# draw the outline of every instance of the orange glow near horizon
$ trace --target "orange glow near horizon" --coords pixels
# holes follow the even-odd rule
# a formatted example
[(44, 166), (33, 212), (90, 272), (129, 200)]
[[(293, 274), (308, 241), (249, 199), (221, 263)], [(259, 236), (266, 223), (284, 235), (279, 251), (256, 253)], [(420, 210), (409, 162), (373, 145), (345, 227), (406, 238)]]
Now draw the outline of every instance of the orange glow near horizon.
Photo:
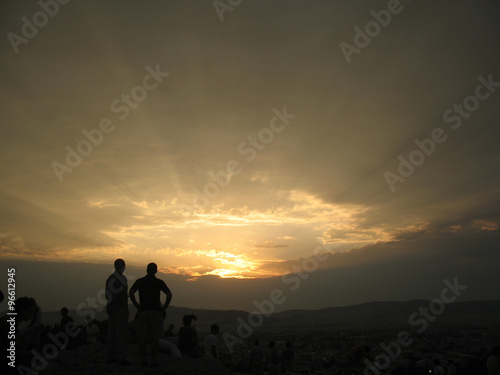
[[(126, 259), (127, 264), (140, 266), (145, 263), (156, 262), (163, 271), (195, 278), (210, 275), (226, 278), (263, 278), (283, 275), (290, 272), (289, 262), (310, 257), (319, 241), (326, 251), (342, 252), (373, 243), (392, 240), (398, 231), (391, 231), (383, 227), (365, 226), (363, 222), (364, 213), (370, 208), (357, 205), (335, 205), (303, 191), (291, 191), (287, 195), (278, 193), (281, 205), (270, 209), (250, 209), (246, 207), (230, 207), (219, 206), (208, 210), (186, 210), (177, 205), (162, 201), (138, 202), (121, 199), (113, 201), (96, 199), (88, 202), (88, 207), (97, 215), (117, 209), (126, 209), (132, 206), (137, 214), (133, 216), (130, 223), (114, 226), (110, 229), (100, 231), (101, 238), (92, 240), (99, 245), (84, 247), (59, 246), (35, 255), (37, 259), (49, 261), (68, 261), (102, 263), (118, 257)], [(12, 258), (23, 259), (23, 240), (10, 238), (12, 244), (16, 242), (17, 254), (10, 254)]]

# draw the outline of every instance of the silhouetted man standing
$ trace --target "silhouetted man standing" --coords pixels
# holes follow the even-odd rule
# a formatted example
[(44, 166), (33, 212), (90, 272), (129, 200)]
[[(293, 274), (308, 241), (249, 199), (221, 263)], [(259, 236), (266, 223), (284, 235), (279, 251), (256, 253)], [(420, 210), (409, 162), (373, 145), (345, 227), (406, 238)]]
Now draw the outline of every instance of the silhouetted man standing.
[[(140, 352), (142, 364), (145, 368), (148, 364), (146, 356), (147, 344), (149, 338), (151, 347), (151, 362), (150, 367), (154, 368), (159, 366), (157, 359), (159, 343), (159, 339), (162, 335), (163, 331), (163, 319), (162, 312), (167, 309), (172, 298), (172, 294), (165, 282), (155, 277), (157, 266), (154, 262), (147, 265), (147, 275), (139, 279), (134, 283), (129, 292), (130, 299), (138, 311), (137, 318), (137, 329), (139, 338)], [(166, 296), (165, 304), (161, 305), (160, 294), (161, 290)], [(140, 304), (136, 301), (135, 294), (137, 290), (139, 293)]]
[(128, 308), (127, 279), (123, 273), (126, 267), (125, 263), (123, 259), (117, 259), (114, 263), (115, 271), (110, 275), (106, 281), (106, 297), (107, 301), (106, 310), (109, 320), (107, 339), (107, 353), (108, 363), (117, 362), (122, 365), (130, 365), (126, 358), (126, 345), (128, 326), (129, 312)]

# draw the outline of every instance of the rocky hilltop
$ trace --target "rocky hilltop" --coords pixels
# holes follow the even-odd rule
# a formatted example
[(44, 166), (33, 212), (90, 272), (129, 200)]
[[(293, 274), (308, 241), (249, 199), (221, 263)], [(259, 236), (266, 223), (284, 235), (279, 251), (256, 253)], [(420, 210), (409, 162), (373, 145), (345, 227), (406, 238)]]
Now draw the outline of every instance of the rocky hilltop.
[(50, 361), (46, 367), (39, 373), (45, 375), (135, 375), (139, 374), (158, 375), (197, 375), (201, 374), (212, 375), (236, 375), (237, 373), (231, 371), (220, 362), (214, 359), (206, 357), (202, 357), (197, 359), (179, 358), (173, 358), (166, 354), (160, 353), (159, 361), (160, 367), (153, 369), (141, 367), (137, 345), (128, 345), (129, 360), (133, 364), (129, 366), (122, 366), (115, 363), (110, 364), (106, 363), (106, 353), (105, 346), (99, 343), (95, 343), (81, 346), (74, 350), (66, 350), (60, 353), (57, 359)]

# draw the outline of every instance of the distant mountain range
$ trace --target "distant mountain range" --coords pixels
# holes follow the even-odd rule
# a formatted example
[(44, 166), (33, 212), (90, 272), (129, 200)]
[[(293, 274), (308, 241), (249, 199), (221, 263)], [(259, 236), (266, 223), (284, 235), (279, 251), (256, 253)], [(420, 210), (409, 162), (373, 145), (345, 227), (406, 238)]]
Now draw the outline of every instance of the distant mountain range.
[(288, 327), (304, 327), (308, 329), (401, 329), (408, 327), (420, 327), (425, 319), (429, 325), (478, 326), (484, 327), (493, 326), (500, 326), (500, 301), (484, 301), (458, 302), (441, 305), (436, 304), (430, 305), (432, 301), (424, 300), (413, 300), (404, 302), (372, 302), (351, 306), (327, 308), (319, 310), (290, 310), (275, 315), (268, 318), (268, 324), (276, 329), (284, 330)]
[[(402, 329), (422, 326), (425, 319), (430, 326), (443, 327), (500, 327), (500, 300), (487, 301), (456, 302), (448, 304), (439, 304), (426, 300), (414, 300), (402, 302), (372, 302), (349, 306), (325, 308), (318, 310), (290, 310), (266, 316), (259, 315), (251, 316), (248, 312), (235, 310), (209, 310), (170, 306), (167, 311), (167, 317), (165, 323), (165, 328), (171, 323), (175, 324), (175, 333), (182, 324), (182, 317), (187, 314), (193, 314), (197, 316), (196, 326), (201, 333), (208, 332), (211, 324), (219, 324), (222, 331), (234, 331), (238, 326), (247, 324), (256, 331), (298, 331)], [(53, 324), (59, 322), (60, 318), (59, 312), (43, 312), (43, 320), (48, 324)], [(69, 313), (77, 322), (83, 322), (86, 317), (73, 310)], [(101, 320), (107, 319), (107, 315), (103, 312), (96, 312), (96, 319)], [(130, 305), (131, 320), (136, 312), (134, 307)]]

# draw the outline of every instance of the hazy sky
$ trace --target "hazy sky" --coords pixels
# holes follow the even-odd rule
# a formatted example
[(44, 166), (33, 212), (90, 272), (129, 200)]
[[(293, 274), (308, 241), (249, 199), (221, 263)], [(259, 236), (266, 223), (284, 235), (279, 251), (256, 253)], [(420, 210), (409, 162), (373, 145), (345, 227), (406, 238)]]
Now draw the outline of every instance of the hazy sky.
[[(37, 297), (54, 309), (70, 299), (74, 307), (98, 290), (117, 256), (127, 260), (129, 277), (141, 277), (148, 262), (157, 262), (174, 293), (173, 305), (250, 309), (255, 298), (267, 298), (274, 287), (289, 291), (295, 276), (281, 277), (304, 269), (303, 260), (317, 254), (312, 270), (280, 308), (315, 308), (368, 301), (432, 298), (440, 294), (443, 279), (457, 277), (470, 287), (463, 299), (500, 299), (499, 283), (499, 174), (500, 30), (498, 1), (263, 1), (208, 1), (69, 1), (66, 5), (47, 0), (46, 10), (36, 1), (2, 1), (0, 5), (1, 52), (0, 213), (1, 266), (17, 266), (20, 292)], [(74, 277), (75, 286), (62, 281)]]

